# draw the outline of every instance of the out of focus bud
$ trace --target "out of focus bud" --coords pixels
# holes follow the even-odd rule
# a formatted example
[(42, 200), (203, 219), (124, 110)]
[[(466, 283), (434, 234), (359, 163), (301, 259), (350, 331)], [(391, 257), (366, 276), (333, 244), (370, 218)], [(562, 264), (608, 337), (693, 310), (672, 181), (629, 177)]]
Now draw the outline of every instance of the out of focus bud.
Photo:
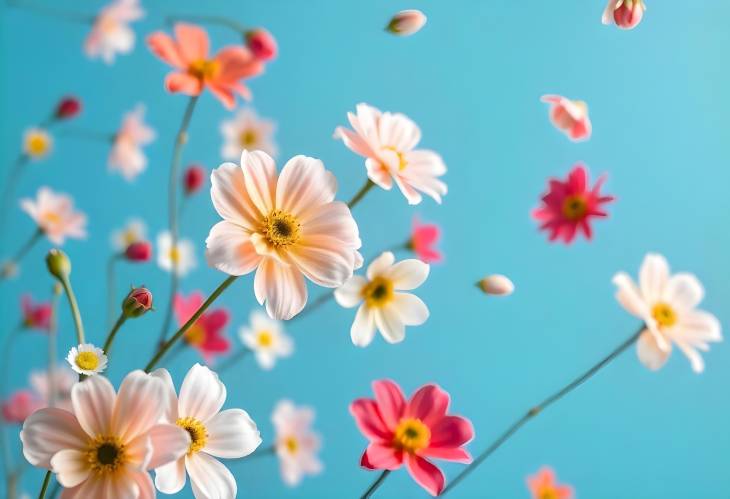
[(61, 281), (67, 279), (71, 272), (71, 263), (69, 258), (63, 251), (54, 248), (49, 251), (46, 257), (47, 268), (52, 275)]
[(245, 33), (245, 40), (248, 47), (256, 58), (262, 61), (268, 61), (273, 59), (277, 56), (278, 50), (275, 38), (266, 30), (262, 28), (256, 28)]
[(132, 289), (122, 303), (122, 311), (127, 318), (134, 318), (139, 317), (152, 309), (153, 301), (151, 292), (147, 289), (142, 287)]
[(19, 272), (19, 266), (13, 261), (7, 261), (0, 264), (0, 280), (13, 278), (17, 276)]
[(485, 277), (476, 284), (486, 295), (507, 296), (513, 293), (514, 289), (514, 285), (510, 279), (503, 275), (496, 274)]
[(204, 184), (206, 174), (206, 170), (200, 165), (190, 165), (184, 173), (183, 184), (186, 195), (191, 195), (198, 191)]
[(386, 27), (386, 31), (396, 35), (403, 36), (411, 35), (417, 32), (425, 25), (427, 18), (420, 10), (404, 10), (394, 15)]
[(643, 14), (646, 8), (643, 0), (609, 0), (608, 4), (604, 12), (602, 20), (603, 24), (614, 24), (622, 29), (631, 29), (637, 26), (643, 18)]
[(150, 242), (146, 241), (138, 241), (128, 245), (124, 253), (124, 256), (126, 260), (134, 262), (146, 262), (150, 260), (152, 255), (152, 246)]
[(80, 113), (82, 108), (81, 101), (75, 97), (71, 96), (67, 96), (61, 99), (58, 104), (55, 111), (55, 118), (63, 120), (72, 118), (76, 116)]

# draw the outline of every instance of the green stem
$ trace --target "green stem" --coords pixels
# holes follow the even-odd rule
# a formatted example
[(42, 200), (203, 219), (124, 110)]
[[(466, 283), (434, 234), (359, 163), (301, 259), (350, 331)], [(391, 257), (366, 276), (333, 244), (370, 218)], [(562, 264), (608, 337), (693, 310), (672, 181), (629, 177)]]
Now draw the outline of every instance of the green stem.
[(48, 488), (50, 482), (51, 474), (52, 474), (51, 470), (48, 470), (45, 475), (41, 490), (39, 494), (38, 499), (45, 499), (46, 492)]
[(6, 5), (13, 7), (18, 8), (39, 14), (47, 17), (51, 17), (79, 23), (93, 24), (96, 16), (67, 11), (53, 8), (43, 5), (27, 2), (22, 2), (15, 0), (8, 0)]
[(117, 307), (116, 305), (115, 288), (116, 288), (115, 271), (114, 267), (116, 262), (121, 256), (118, 254), (112, 254), (107, 263), (107, 322), (108, 326), (111, 326), (114, 316), (114, 312)]
[[(2, 357), (2, 376), (0, 379), (0, 400), (4, 401), (7, 396), (7, 388), (6, 384), (9, 376), (11, 355), (12, 347), (14, 342), (23, 329), (22, 323), (8, 334), (3, 346)], [(4, 421), (0, 420), (0, 446), (2, 449), (3, 470), (6, 481), (8, 497), (10, 497), (12, 460), (6, 432), (6, 425)]]
[(48, 495), (49, 499), (55, 499), (58, 495), (60, 491), (61, 487), (59, 482), (57, 481), (56, 481), (53, 486)]
[(127, 319), (126, 313), (122, 312), (119, 316), (116, 322), (113, 327), (110, 331), (103, 346), (103, 350), (108, 360), (110, 356), (110, 350), (113, 342), (118, 331)]
[(441, 497), (456, 486), (517, 432), (520, 428), (547, 408), (584, 383), (627, 349), (636, 342), (646, 327), (642, 324), (639, 329), (609, 354), (581, 375), (556, 392), (546, 398), (541, 402), (528, 410), (526, 414), (516, 421), (468, 466), (461, 471), (456, 477), (442, 492)]
[(194, 15), (172, 15), (167, 17), (166, 21), (169, 25), (179, 21), (185, 21), (215, 24), (228, 27), (244, 35), (247, 30), (243, 25), (226, 17), (218, 16)]
[(214, 291), (186, 323), (167, 341), (161, 346), (157, 352), (145, 367), (145, 372), (149, 373), (166, 353), (185, 333), (220, 295), (239, 277), (237, 276), (228, 276)]
[(376, 185), (373, 181), (368, 178), (366, 182), (347, 204), (350, 209), (351, 209), (362, 200), (363, 197)]
[(59, 281), (60, 282), (68, 299), (72, 314), (76, 331), (78, 344), (82, 344), (86, 342), (85, 339), (84, 329), (80, 312), (76, 298), (72, 288), (68, 275)]
[(42, 228), (38, 228), (26, 241), (9, 261), (4, 263), (2, 269), (0, 269), (0, 279), (8, 278), (13, 272), (13, 270), (40, 239), (43, 234)]
[(366, 499), (370, 498), (375, 491), (379, 488), (390, 473), (390, 470), (384, 470), (379, 476), (360, 498), (361, 499)]
[(48, 347), (48, 402), (49, 407), (55, 407), (56, 403), (56, 384), (54, 374), (56, 369), (58, 317), (57, 317), (59, 297), (62, 291), (62, 287), (55, 282), (51, 302), (51, 312), (49, 328)]

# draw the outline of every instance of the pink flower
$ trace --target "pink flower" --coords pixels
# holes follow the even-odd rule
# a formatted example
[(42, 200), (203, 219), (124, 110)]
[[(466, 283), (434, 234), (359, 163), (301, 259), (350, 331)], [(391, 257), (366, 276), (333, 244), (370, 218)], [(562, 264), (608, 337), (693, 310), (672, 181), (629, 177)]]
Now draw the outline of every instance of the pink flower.
[(144, 122), (145, 106), (139, 103), (134, 109), (124, 115), (121, 127), (114, 137), (111, 151), (108, 160), (109, 169), (119, 171), (127, 181), (131, 181), (147, 167), (147, 159), (142, 148), (156, 138), (156, 132)]
[(419, 204), (422, 198), (419, 191), (431, 196), (436, 202), (441, 203), (441, 197), (447, 193), (447, 186), (437, 178), (446, 173), (446, 167), (439, 155), (431, 150), (415, 149), (421, 138), (421, 132), (417, 125), (403, 114), (383, 112), (366, 104), (357, 104), (356, 114), (347, 113), (353, 131), (339, 126), (335, 131), (335, 138), (342, 139), (345, 145), (355, 153), (367, 158), (365, 163), (370, 180), (385, 190), (391, 190), (394, 181), (410, 204)]
[(138, 241), (130, 244), (124, 251), (124, 256), (128, 261), (135, 262), (146, 262), (150, 260), (152, 255), (152, 244), (148, 241)]
[(397, 470), (404, 464), (415, 481), (435, 497), (444, 490), (445, 478), (440, 469), (430, 462), (428, 458), (467, 463), (472, 461), (470, 454), (462, 447), (473, 439), (474, 431), (470, 421), (462, 417), (447, 414), (450, 402), (449, 394), (433, 383), (423, 386), (407, 401), (398, 385), (388, 380), (373, 382), (375, 400), (363, 398), (355, 400), (350, 406), (350, 410), (360, 430), (370, 441), (361, 461), (361, 466), (368, 469)]
[(574, 101), (562, 96), (556, 95), (544, 95), (540, 101), (550, 104), (550, 119), (554, 126), (565, 134), (573, 141), (582, 141), (590, 138), (592, 130), (592, 126), (589, 117), (587, 104), (582, 101)]
[(177, 70), (166, 77), (165, 84), (167, 90), (173, 93), (179, 92), (193, 96), (199, 95), (206, 86), (228, 109), (234, 109), (236, 92), (249, 101), (251, 97), (249, 89), (238, 80), (259, 75), (263, 70), (263, 65), (251, 52), (248, 48), (241, 46), (226, 47), (213, 57), (209, 59), (209, 41), (207, 33), (195, 25), (179, 23), (174, 26), (176, 40), (162, 32), (154, 33), (147, 38), (148, 45), (153, 53)]
[(73, 96), (67, 96), (63, 98), (59, 102), (54, 113), (55, 118), (58, 119), (64, 120), (72, 118), (76, 116), (81, 112), (82, 106), (81, 101), (77, 98)]
[(426, 263), (437, 263), (443, 261), (443, 254), (434, 247), (439, 240), (441, 233), (440, 227), (436, 224), (426, 223), (422, 223), (416, 216), (413, 220), (411, 239), (407, 245), (416, 255), (419, 259)]
[(183, 181), (183, 185), (186, 195), (191, 195), (195, 193), (203, 186), (207, 172), (202, 166), (193, 164), (189, 166), (184, 172)]
[(321, 437), (311, 428), (316, 414), (312, 408), (305, 406), (295, 406), (290, 400), (281, 400), (277, 404), (272, 415), (272, 421), (275, 431), (275, 440), (274, 449), (279, 459), (282, 477), (288, 486), (297, 486), (305, 475), (315, 475), (321, 473), (323, 466), (318, 456), (321, 446)]
[(427, 18), (421, 11), (413, 9), (414, 10), (404, 10), (399, 12), (393, 16), (386, 28), (386, 31), (396, 35), (405, 36), (411, 35), (417, 32), (425, 25)]
[(36, 223), (53, 244), (62, 245), (67, 237), (82, 239), (86, 237), (86, 215), (74, 209), (72, 197), (64, 194), (57, 194), (47, 187), (41, 187), (38, 191), (36, 200), (25, 198), (20, 201), (20, 206)]
[(533, 499), (571, 499), (575, 496), (572, 487), (565, 485), (561, 485), (557, 483), (554, 471), (548, 467), (542, 467), (538, 473), (527, 478), (527, 483)]
[(609, 0), (602, 17), (602, 21), (603, 25), (614, 24), (622, 29), (631, 29), (637, 26), (641, 21), (646, 8), (643, 0)]
[[(223, 330), (228, 324), (230, 317), (228, 311), (224, 309), (216, 309), (207, 311), (201, 315), (197, 321), (187, 330), (184, 336), (185, 341), (200, 352), (207, 363), (212, 363), (215, 356), (227, 353), (230, 349), (230, 341), (223, 334)], [(174, 310), (179, 326), (184, 325), (204, 302), (204, 298), (201, 292), (193, 292), (187, 298), (180, 294), (176, 295), (174, 301)]]
[(116, 54), (125, 54), (131, 52), (135, 43), (135, 34), (128, 24), (143, 17), (145, 13), (140, 7), (138, 0), (115, 0), (104, 8), (95, 18), (91, 32), (85, 42), (85, 53), (91, 58), (101, 57), (107, 65), (113, 63)]
[(549, 180), (549, 190), (542, 198), (543, 206), (533, 211), (533, 218), (542, 223), (539, 230), (550, 231), (549, 241), (561, 239), (567, 244), (571, 243), (580, 229), (589, 241), (592, 237), (592, 230), (589, 219), (596, 217), (604, 218), (608, 216), (601, 205), (614, 201), (614, 196), (602, 196), (600, 190), (606, 178), (605, 176), (600, 177), (592, 189), (588, 185), (589, 181), (588, 172), (585, 166), (578, 163), (570, 172), (565, 182), (554, 178)]
[(48, 331), (50, 328), (50, 324), (52, 313), (52, 305), (48, 302), (34, 303), (32, 297), (27, 294), (22, 296), (21, 301), (21, 306), (23, 318), (23, 323), (24, 327), (38, 329)]
[(268, 61), (273, 59), (277, 56), (278, 48), (275, 38), (266, 30), (262, 28), (257, 28), (247, 32), (245, 35), (246, 42), (248, 47), (256, 58), (262, 61)]
[(33, 392), (29, 390), (18, 390), (11, 395), (8, 400), (2, 402), (1, 406), (2, 416), (3, 420), (8, 423), (15, 423), (19, 424), (24, 422), (26, 418), (39, 409), (45, 406), (45, 403)]

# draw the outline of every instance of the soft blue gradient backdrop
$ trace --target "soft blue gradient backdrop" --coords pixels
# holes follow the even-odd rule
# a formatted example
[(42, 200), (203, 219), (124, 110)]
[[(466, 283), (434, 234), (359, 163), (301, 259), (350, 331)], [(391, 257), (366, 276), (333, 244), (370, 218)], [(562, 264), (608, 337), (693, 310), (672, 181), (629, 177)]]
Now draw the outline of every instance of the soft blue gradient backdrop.
[[(74, 263), (73, 279), (91, 341), (101, 344), (105, 335), (105, 269), (111, 232), (133, 215), (147, 219), (152, 238), (165, 227), (169, 153), (187, 98), (166, 93), (161, 82), (169, 69), (146, 50), (143, 36), (164, 26), (167, 13), (226, 14), (250, 26), (265, 26), (279, 39), (280, 55), (263, 76), (251, 82), (257, 112), (278, 122), (279, 164), (296, 153), (320, 157), (339, 179), (339, 198), (348, 199), (365, 180), (363, 161), (331, 136), (359, 101), (408, 114), (423, 128), (422, 146), (440, 151), (448, 166), (449, 193), (441, 207), (428, 199), (414, 209), (398, 192), (373, 191), (355, 210), (367, 257), (406, 238), (414, 213), (444, 226), (445, 264), (433, 267), (429, 280), (418, 292), (432, 310), (427, 325), (409, 329), (404, 343), (390, 346), (379, 338), (367, 349), (354, 348), (347, 334), (355, 312), (332, 304), (288, 327), (296, 342), (296, 354), (267, 373), (248, 360), (222, 376), (228, 387), (228, 407), (244, 407), (260, 426), (266, 447), (272, 442), (271, 410), (282, 397), (317, 408), (316, 428), (323, 434), (325, 472), (292, 490), (283, 485), (273, 456), (232, 464), (242, 498), (339, 498), (359, 496), (376, 476), (357, 467), (366, 442), (347, 411), (350, 400), (371, 394), (370, 381), (387, 376), (396, 380), (409, 392), (426, 382), (437, 382), (452, 394), (452, 411), (471, 417), (476, 429), (475, 455), (532, 404), (588, 367), (634, 331), (638, 323), (615, 303), (610, 277), (620, 269), (635, 274), (646, 251), (664, 252), (675, 269), (696, 272), (707, 288), (703, 306), (729, 324), (728, 216), (730, 77), (728, 63), (730, 3), (724, 0), (649, 2), (644, 22), (630, 33), (600, 25), (603, 0), (555, 2), (441, 1), (195, 1), (145, 2), (148, 16), (136, 25), (137, 48), (110, 67), (87, 59), (80, 50), (88, 27), (2, 8), (2, 179), (17, 153), (23, 129), (42, 120), (61, 94), (72, 92), (84, 99), (84, 113), (71, 127), (114, 132), (124, 112), (143, 101), (159, 138), (148, 148), (150, 167), (132, 184), (106, 171), (106, 144), (59, 137), (52, 158), (28, 167), (17, 194), (31, 197), (42, 184), (72, 195), (89, 216), (89, 239), (64, 246)], [(730, 434), (728, 430), (730, 350), (722, 343), (705, 356), (708, 370), (701, 376), (693, 374), (686, 359), (676, 352), (663, 370), (649, 373), (630, 350), (586, 385), (532, 422), (452, 493), (454, 498), (526, 498), (525, 477), (547, 463), (585, 499), (729, 497)], [(551, 175), (563, 175), (579, 160), (610, 176), (606, 190), (618, 196), (609, 220), (596, 222), (596, 241), (566, 246), (548, 244), (529, 216)], [(204, 238), (218, 218), (205, 191), (191, 202), (181, 223), (183, 235), (195, 241), (200, 267), (183, 281), (182, 290), (211, 292), (224, 276), (203, 264)], [(183, 163), (198, 161), (211, 168), (220, 164), (220, 122), (230, 114), (207, 93), (196, 110)], [(148, 358), (163, 317), (162, 311), (127, 324), (118, 339), (109, 375), (116, 385), (128, 370), (141, 367)], [(49, 246), (43, 242), (28, 255), (19, 278), (1, 285), (0, 313), (5, 330), (17, 322), (19, 295), (29, 291), (39, 298), (49, 297), (51, 282), (41, 261)], [(588, 143), (573, 144), (549, 125), (542, 93), (560, 93), (589, 102), (595, 133)], [(164, 309), (169, 276), (154, 265), (119, 265), (119, 295), (132, 283), (146, 283)], [(241, 279), (219, 300), (234, 316), (227, 332), (238, 346), (237, 331), (256, 305), (250, 276)], [(13, 355), (11, 385), (24, 386), (29, 369), (45, 365), (45, 339), (29, 333)], [(424, 9), (430, 20), (421, 33), (409, 38), (390, 37), (381, 30), (393, 12), (412, 7)], [(484, 297), (472, 283), (486, 273), (510, 275), (518, 289), (507, 299)], [(402, 499), (424, 497), (424, 493), (403, 470), (390, 477), (377, 496)], [(34, 227), (15, 205), (5, 255), (30, 235)], [(63, 302), (59, 343), (65, 351), (73, 341), (72, 320)], [(226, 28), (209, 26), (213, 48), (240, 41)], [(197, 356), (190, 351), (169, 366), (177, 383)], [(42, 474), (35, 469), (24, 476), (23, 489), (36, 495)], [(58, 5), (94, 13), (100, 3), (85, 0)], [(452, 478), (461, 465), (446, 465)]]

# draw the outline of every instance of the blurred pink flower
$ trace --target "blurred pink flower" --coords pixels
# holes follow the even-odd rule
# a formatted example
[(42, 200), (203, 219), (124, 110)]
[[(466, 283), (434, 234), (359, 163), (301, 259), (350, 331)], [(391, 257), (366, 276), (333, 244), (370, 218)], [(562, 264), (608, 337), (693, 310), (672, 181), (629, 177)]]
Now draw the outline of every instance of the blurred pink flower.
[[(215, 356), (227, 353), (230, 349), (230, 341), (222, 334), (229, 321), (230, 317), (227, 310), (221, 308), (204, 312), (199, 318), (186, 332), (184, 336), (186, 343), (199, 351), (208, 364), (212, 363)], [(179, 293), (174, 298), (174, 310), (179, 326), (184, 325), (200, 307), (205, 300), (201, 292), (193, 292), (187, 298)]]
[(57, 245), (62, 245), (67, 237), (81, 239), (86, 237), (86, 215), (74, 209), (72, 197), (64, 194), (57, 194), (47, 187), (40, 187), (35, 200), (25, 198), (20, 200), (20, 206), (36, 223), (50, 241)]
[(116, 54), (125, 54), (131, 52), (135, 43), (135, 32), (128, 26), (131, 22), (141, 19), (145, 14), (139, 5), (138, 0), (116, 0), (103, 8), (95, 18), (91, 32), (85, 42), (85, 53), (91, 58), (101, 57), (105, 63), (110, 64), (114, 62)]
[(78, 381), (78, 375), (66, 365), (59, 365), (52, 371), (35, 371), (30, 374), (30, 384), (33, 389), (45, 403), (46, 405), (50, 405), (51, 393), (52, 389), (54, 393), (54, 406), (65, 410), (72, 411), (71, 404), (71, 389)]
[(50, 302), (44, 302), (34, 303), (32, 297), (28, 294), (22, 296), (21, 301), (21, 307), (23, 318), (23, 323), (24, 327), (47, 331), (50, 329), (50, 325), (52, 314), (52, 307)]
[(183, 185), (185, 193), (188, 196), (193, 194), (200, 190), (205, 182), (207, 174), (206, 169), (200, 165), (195, 164), (188, 166), (183, 175)]
[(148, 241), (137, 241), (132, 243), (125, 249), (124, 254), (125, 259), (132, 262), (146, 262), (150, 260), (152, 256), (152, 244)]
[(317, 455), (321, 447), (321, 437), (311, 429), (316, 414), (312, 408), (304, 406), (297, 407), (290, 400), (282, 400), (277, 404), (272, 417), (276, 441), (274, 445), (275, 451), (279, 459), (282, 477), (288, 486), (297, 486), (305, 475), (313, 475), (321, 473), (323, 466)]
[(144, 122), (145, 106), (139, 103), (133, 110), (125, 114), (120, 129), (114, 136), (112, 147), (108, 160), (109, 169), (119, 171), (127, 181), (131, 181), (147, 167), (147, 159), (141, 147), (155, 140), (156, 132)]
[(426, 24), (427, 18), (421, 11), (413, 9), (409, 10), (404, 10), (399, 12), (392, 17), (385, 30), (395, 35), (406, 36), (411, 35), (419, 31)]
[(564, 133), (573, 141), (582, 141), (590, 138), (592, 130), (592, 126), (589, 117), (587, 104), (582, 101), (574, 101), (562, 96), (556, 95), (545, 95), (540, 99), (544, 102), (550, 104), (550, 119), (555, 127)]
[(421, 223), (417, 217), (414, 217), (413, 221), (411, 238), (408, 244), (409, 248), (414, 252), (419, 259), (426, 263), (437, 263), (443, 261), (443, 254), (435, 248), (441, 234), (441, 229), (437, 224), (429, 223)]
[(273, 59), (277, 56), (278, 50), (277, 44), (275, 38), (266, 30), (262, 28), (257, 28), (247, 32), (245, 35), (246, 42), (248, 47), (256, 58), (262, 61), (269, 61)]
[(18, 390), (11, 395), (7, 400), (3, 401), (1, 405), (2, 417), (5, 422), (19, 424), (23, 423), (28, 416), (40, 408), (45, 407), (45, 403), (33, 392), (29, 390)]
[(637, 26), (641, 22), (646, 7), (643, 0), (609, 0), (602, 17), (602, 23), (606, 25), (610, 24), (614, 24), (622, 29), (631, 29)]
[(538, 473), (527, 478), (527, 484), (533, 499), (571, 499), (575, 496), (572, 487), (565, 485), (561, 485), (557, 483), (554, 471), (548, 467), (542, 467)]

